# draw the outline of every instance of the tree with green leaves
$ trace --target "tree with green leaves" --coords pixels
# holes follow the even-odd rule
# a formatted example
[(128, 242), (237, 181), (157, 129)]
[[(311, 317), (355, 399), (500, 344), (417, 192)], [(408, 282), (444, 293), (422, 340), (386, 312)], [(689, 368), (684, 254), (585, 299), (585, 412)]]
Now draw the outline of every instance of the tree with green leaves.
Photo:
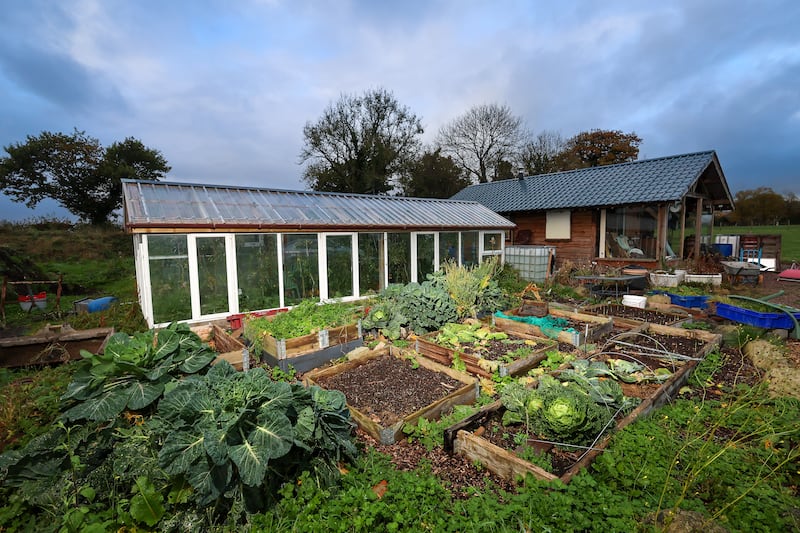
[(409, 197), (438, 198), (449, 198), (470, 184), (470, 181), (461, 168), (451, 157), (441, 155), (441, 149), (427, 149), (411, 166), (408, 172), (400, 178), (399, 183), (402, 195)]
[(444, 125), (438, 133), (436, 142), (444, 154), (453, 158), (469, 175), (480, 183), (486, 183), (493, 177), (506, 178), (511, 177), (509, 162), (516, 161), (519, 150), (528, 137), (521, 118), (513, 115), (509, 107), (495, 104), (485, 104), (473, 107), (463, 115)]
[(608, 130), (594, 129), (589, 131), (579, 133), (566, 141), (564, 148), (557, 157), (558, 170), (563, 171), (568, 170), (629, 162), (637, 159), (642, 139), (634, 133), (624, 133), (619, 130)]
[(399, 175), (408, 169), (415, 157), (420, 143), (419, 138), (423, 131), (420, 119), (407, 107), (400, 105), (392, 93), (384, 89), (367, 90), (362, 96), (342, 95), (338, 101), (328, 106), (321, 117), (314, 123), (308, 122), (303, 129), (304, 143), (300, 156), (301, 163), (309, 163), (304, 172), (304, 179), (313, 190), (323, 191), (377, 194), (385, 194), (392, 190)]
[(54, 199), (62, 206), (82, 220), (95, 224), (108, 222), (113, 212), (121, 206), (121, 178), (149, 180), (159, 180), (171, 169), (166, 160), (159, 151), (145, 147), (141, 142), (131, 137), (103, 149), (98, 139), (89, 136), (84, 132), (76, 130), (71, 134), (44, 132), (37, 136), (29, 135), (24, 143), (15, 143), (5, 147), (7, 156), (0, 159), (0, 190), (16, 201), (32, 208), (46, 198)]
[(735, 196), (735, 210), (725, 218), (736, 224), (747, 225), (773, 225), (782, 222), (789, 222), (790, 218), (789, 206), (791, 197), (785, 197), (768, 187), (758, 187), (760, 188), (738, 191)]

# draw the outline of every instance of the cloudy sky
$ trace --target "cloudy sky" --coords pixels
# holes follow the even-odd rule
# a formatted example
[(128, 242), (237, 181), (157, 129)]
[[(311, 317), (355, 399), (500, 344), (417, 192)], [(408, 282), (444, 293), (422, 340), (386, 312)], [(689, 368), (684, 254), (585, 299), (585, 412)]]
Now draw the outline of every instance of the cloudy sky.
[[(99, 139), (104, 146), (131, 136), (162, 152), (172, 167), (170, 181), (303, 189), (299, 159), (304, 123), (317, 120), (326, 106), (344, 94), (360, 94), (369, 89), (384, 87), (423, 120), (425, 141), (432, 141), (439, 127), (477, 104), (507, 104), (532, 132), (559, 131), (565, 138), (594, 127), (634, 132), (643, 138), (640, 159), (716, 149), (732, 192), (766, 185), (782, 193), (800, 193), (800, 4), (797, 0), (534, 1), (418, 0), (389, 1), (285, 0), (10, 0), (4, 3), (0, 27), (0, 145), (7, 146), (44, 131), (71, 133), (75, 127)], [(0, 220), (66, 215), (50, 201), (31, 211), (0, 196)]]

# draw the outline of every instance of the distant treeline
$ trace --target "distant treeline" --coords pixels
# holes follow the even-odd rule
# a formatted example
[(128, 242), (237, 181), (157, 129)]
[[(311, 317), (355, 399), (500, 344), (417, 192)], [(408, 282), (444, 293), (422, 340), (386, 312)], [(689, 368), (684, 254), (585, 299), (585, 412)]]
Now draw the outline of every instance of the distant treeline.
[(794, 193), (782, 195), (767, 187), (761, 187), (756, 189), (739, 191), (734, 197), (735, 207), (734, 211), (717, 214), (715, 225), (755, 226), (760, 225), (789, 225), (800, 224), (800, 198)]

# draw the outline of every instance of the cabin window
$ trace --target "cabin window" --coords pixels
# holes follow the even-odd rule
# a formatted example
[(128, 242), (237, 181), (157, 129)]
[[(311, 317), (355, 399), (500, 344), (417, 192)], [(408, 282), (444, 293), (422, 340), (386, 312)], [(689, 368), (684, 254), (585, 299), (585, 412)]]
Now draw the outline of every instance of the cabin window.
[(563, 240), (571, 238), (571, 212), (568, 210), (555, 210), (546, 212), (546, 233), (545, 238), (548, 240)]
[(606, 213), (605, 236), (605, 256), (613, 258), (656, 258), (656, 250), (657, 214), (653, 208), (639, 207), (626, 207), (624, 208), (608, 209)]

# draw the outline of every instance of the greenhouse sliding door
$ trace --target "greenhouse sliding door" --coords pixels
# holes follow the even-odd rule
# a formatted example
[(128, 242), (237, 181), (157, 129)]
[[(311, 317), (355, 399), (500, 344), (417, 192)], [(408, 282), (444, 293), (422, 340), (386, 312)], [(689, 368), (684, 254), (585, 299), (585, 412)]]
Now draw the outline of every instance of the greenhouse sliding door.
[(358, 240), (359, 284), (359, 295), (363, 295), (373, 293), (377, 293), (384, 288), (384, 258), (383, 233), (358, 233)]
[(238, 289), (239, 311), (245, 312), (276, 308), (280, 306), (279, 274), (277, 247), (277, 234), (243, 234), (235, 236)]
[(154, 323), (158, 324), (187, 319), (191, 318), (191, 300), (187, 235), (148, 235), (147, 240), (147, 248), (151, 302)]
[(319, 256), (317, 234), (282, 234), (284, 301), (284, 305), (291, 306), (298, 304), (304, 299), (319, 299)]
[(196, 236), (196, 244), (198, 279), (198, 285), (201, 316), (229, 312), (226, 243), (226, 238), (216, 236), (212, 237)]
[(388, 275), (390, 284), (408, 284), (411, 280), (410, 233), (387, 233), (388, 247)]
[(326, 241), (327, 281), (329, 298), (340, 298), (354, 296), (353, 277), (353, 235), (327, 235)]
[(427, 275), (432, 273), (436, 270), (435, 245), (435, 235), (431, 233), (420, 233), (416, 235), (416, 252), (417, 274), (417, 282), (422, 283), (427, 279)]

